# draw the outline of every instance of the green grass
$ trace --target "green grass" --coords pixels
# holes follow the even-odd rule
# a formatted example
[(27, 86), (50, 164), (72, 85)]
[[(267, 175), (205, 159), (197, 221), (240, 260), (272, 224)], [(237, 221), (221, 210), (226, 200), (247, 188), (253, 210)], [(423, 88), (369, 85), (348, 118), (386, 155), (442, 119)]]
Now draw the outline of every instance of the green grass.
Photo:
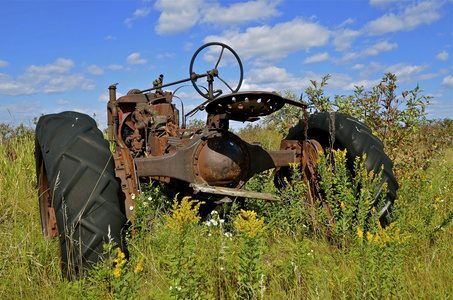
[[(343, 244), (311, 231), (303, 207), (303, 199), (294, 197), (284, 206), (248, 200), (243, 209), (256, 211), (258, 220), (263, 220), (264, 232), (255, 236), (248, 236), (238, 224), (239, 207), (220, 209), (208, 227), (206, 221), (188, 222), (181, 233), (168, 225), (168, 219), (155, 210), (156, 206), (142, 205), (141, 216), (152, 216), (129, 241), (130, 259), (121, 269), (118, 277), (114, 276), (116, 267), (103, 263), (87, 277), (71, 282), (64, 280), (60, 273), (58, 241), (45, 241), (42, 236), (36, 184), (33, 135), (26, 135), (22, 138), (12, 138), (0, 146), (0, 298), (5, 299), (91, 299), (95, 298), (192, 299), (235, 299), (239, 298), (292, 299), (451, 299), (453, 295), (453, 228), (452, 224), (453, 212), (453, 148), (437, 153), (430, 167), (415, 174), (399, 174), (400, 189), (391, 226), (384, 230), (374, 224), (360, 234), (355, 231), (337, 237)], [(139, 197), (138, 201), (147, 201), (149, 196), (160, 202), (165, 201), (152, 189)], [(268, 182), (260, 184), (270, 189)], [(139, 263), (144, 270), (136, 269)], [(168, 217), (176, 216), (167, 211)], [(261, 226), (257, 220), (254, 226)]]

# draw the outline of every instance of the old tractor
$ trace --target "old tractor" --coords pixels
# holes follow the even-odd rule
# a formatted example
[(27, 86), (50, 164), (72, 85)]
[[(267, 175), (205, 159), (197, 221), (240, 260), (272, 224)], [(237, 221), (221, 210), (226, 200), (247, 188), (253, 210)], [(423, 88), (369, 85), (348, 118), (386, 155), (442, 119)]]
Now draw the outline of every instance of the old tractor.
[[(349, 116), (338, 113), (321, 113), (311, 115), (292, 128), (278, 151), (266, 151), (258, 143), (247, 143), (229, 130), (231, 121), (252, 122), (279, 110), (285, 105), (293, 105), (306, 110), (308, 104), (284, 98), (275, 92), (254, 91), (239, 92), (243, 79), (243, 68), (240, 58), (232, 48), (222, 43), (208, 43), (199, 48), (191, 59), (188, 78), (165, 84), (162, 75), (154, 82), (152, 88), (144, 90), (132, 89), (124, 96), (116, 98), (116, 84), (109, 87), (109, 101), (107, 106), (108, 142), (91, 117), (77, 112), (66, 112), (41, 116), (36, 128), (36, 164), (39, 192), (39, 201), (43, 231), (45, 238), (59, 237), (62, 267), (67, 273), (96, 263), (102, 255), (104, 242), (113, 241), (124, 249), (123, 232), (134, 206), (134, 196), (144, 183), (159, 182), (181, 193), (204, 201), (212, 206), (235, 199), (254, 198), (272, 201), (279, 200), (278, 196), (244, 190), (245, 183), (256, 174), (274, 168), (276, 187), (283, 187), (290, 164), (298, 164), (310, 189), (307, 198), (311, 205), (323, 205), (331, 223), (335, 221), (328, 203), (324, 200), (317, 180), (315, 164), (320, 151), (327, 148), (346, 149), (349, 160), (367, 153), (365, 163), (368, 170), (378, 173), (383, 165), (381, 188), (375, 199), (385, 193), (385, 203), (380, 212), (380, 218), (385, 219), (396, 196), (397, 183), (392, 172), (392, 162), (384, 152), (382, 142), (376, 138), (368, 127)], [(190, 81), (196, 90), (205, 101), (186, 114), (175, 106), (176, 93), (163, 89)], [(204, 128), (186, 128), (186, 118), (203, 109), (208, 114)], [(202, 51), (214, 57), (211, 70), (199, 74), (194, 71), (195, 62), (200, 59)], [(224, 59), (236, 66), (239, 79), (232, 83), (224, 78), (221, 71)], [(223, 83), (224, 90), (214, 87)], [(108, 145), (114, 145), (114, 152)]]

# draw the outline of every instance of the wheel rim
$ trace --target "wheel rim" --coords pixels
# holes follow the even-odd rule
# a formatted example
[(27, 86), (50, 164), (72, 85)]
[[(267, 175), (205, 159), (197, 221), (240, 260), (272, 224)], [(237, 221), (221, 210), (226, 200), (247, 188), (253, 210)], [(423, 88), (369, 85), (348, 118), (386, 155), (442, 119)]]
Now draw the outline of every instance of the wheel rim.
[(52, 206), (52, 199), (49, 184), (43, 161), (41, 163), (39, 169), (38, 187), (39, 197), (39, 201), (41, 220), (43, 234), (46, 239), (51, 239), (58, 236), (57, 224), (54, 210)]
[(328, 219), (328, 223), (332, 225), (336, 222), (331, 208), (328, 202), (326, 201), (319, 183), (319, 176), (316, 170), (316, 164), (319, 158), (319, 153), (323, 151), (322, 147), (317, 141), (313, 140), (308, 140), (303, 142), (303, 146), (302, 165), (302, 171), (304, 175), (304, 182), (308, 188), (307, 199), (310, 205), (312, 211), (310, 212), (314, 218), (315, 214), (316, 202), (319, 201), (323, 207), (326, 213)]

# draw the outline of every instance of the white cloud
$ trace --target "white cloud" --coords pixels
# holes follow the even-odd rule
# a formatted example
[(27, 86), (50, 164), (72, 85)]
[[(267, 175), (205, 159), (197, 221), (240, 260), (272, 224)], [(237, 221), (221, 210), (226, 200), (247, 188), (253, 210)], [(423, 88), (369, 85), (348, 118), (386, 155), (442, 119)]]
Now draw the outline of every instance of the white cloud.
[(286, 71), (286, 69), (277, 67), (275, 66), (265, 68), (261, 69), (252, 69), (251, 74), (252, 79), (253, 77), (253, 82), (260, 84), (266, 84), (274, 82), (277, 80), (280, 81), (286, 78), (290, 77), (294, 77), (294, 76)]
[(70, 101), (62, 99), (58, 99), (57, 101), (56, 99), (56, 104), (59, 105), (65, 106), (69, 106), (71, 105)]
[(131, 54), (127, 57), (126, 62), (133, 65), (144, 64), (148, 63), (147, 62), (147, 60), (142, 58), (140, 58), (141, 54), (140, 52), (136, 52)]
[(37, 91), (35, 87), (31, 82), (14, 80), (15, 79), (11, 76), (7, 74), (1, 74), (0, 72), (0, 94), (3, 94), (13, 96), (33, 94), (37, 92)]
[(337, 26), (340, 28), (344, 27), (346, 25), (352, 24), (356, 21), (354, 19), (350, 18), (347, 19), (339, 25)]
[(426, 111), (428, 118), (437, 118), (435, 119), (443, 118), (447, 118), (451, 119), (453, 115), (453, 101), (443, 101), (433, 100), (436, 99), (441, 99), (443, 96), (443, 94), (439, 93), (435, 95), (429, 95), (434, 97), (435, 98), (430, 101), (430, 105), (426, 107)]
[(453, 76), (451, 75), (447, 75), (449, 76), (444, 77), (443, 82), (442, 80), (441, 86), (449, 89), (453, 89)]
[(175, 53), (171, 53), (167, 52), (163, 54), (159, 54), (156, 56), (158, 59), (171, 58), (175, 57), (176, 55)]
[[(41, 113), (47, 113), (41, 110), (41, 102), (21, 101), (22, 102), (17, 102), (6, 104), (1, 102), (0, 109), (0, 116), (3, 122), (8, 122), (7, 119), (10, 118), (14, 121), (20, 120), (22, 122), (27, 120), (31, 123), (32, 118), (35, 117)], [(5, 111), (9, 111), (7, 118), (5, 117)]]
[(0, 60), (0, 68), (4, 68), (9, 67), (10, 64), (6, 61)]
[(259, 21), (271, 17), (280, 15), (280, 12), (276, 8), (280, 1), (259, 0), (255, 1), (251, 1), (231, 4), (229, 7), (222, 6), (218, 3), (214, 3), (206, 6), (207, 8), (201, 10), (203, 16), (201, 22), (210, 23), (217, 25), (233, 25), (245, 24), (251, 21)]
[[(97, 101), (103, 103), (107, 103), (109, 101), (109, 97), (110, 97), (108, 92), (101, 94), (97, 99)], [(123, 94), (117, 91), (116, 93), (116, 97), (117, 99), (123, 96)]]
[(13, 96), (33, 94), (38, 92), (55, 93), (78, 89), (87, 90), (92, 90), (96, 86), (94, 81), (86, 78), (80, 74), (70, 74), (73, 67), (74, 69), (74, 62), (69, 59), (58, 58), (55, 62), (49, 64), (36, 66), (37, 65), (32, 65), (25, 69), (25, 73), (14, 78), (7, 74), (0, 74), (0, 94), (4, 94)]
[(395, 43), (388, 43), (387, 41), (383, 41), (373, 45), (365, 49), (360, 52), (351, 52), (344, 55), (341, 60), (344, 64), (344, 62), (348, 62), (354, 60), (358, 58), (364, 58), (370, 56), (376, 56), (382, 52), (387, 52), (397, 48), (399, 44)]
[(377, 85), (380, 81), (380, 79), (360, 79), (362, 80), (350, 81), (349, 84), (345, 85), (344, 90), (346, 90), (351, 91), (356, 90), (356, 86), (361, 87), (365, 88), (363, 89), (368, 89)]
[(428, 73), (426, 74), (422, 74), (417, 77), (417, 81), (427, 80), (441, 76), (439, 73)]
[(357, 64), (353, 66), (350, 68), (353, 70), (360, 70), (364, 68), (365, 67), (364, 64)]
[(95, 65), (90, 65), (85, 68), (85, 71), (93, 75), (102, 75), (104, 74), (104, 70), (100, 67)]
[(100, 95), (97, 99), (97, 101), (103, 103), (107, 103), (109, 100), (109, 93), (104, 93)]
[(370, 5), (373, 6), (377, 7), (384, 8), (393, 4), (395, 3), (399, 4), (397, 3), (406, 2), (410, 0), (370, 0)]
[(375, 56), (382, 52), (387, 52), (392, 50), (398, 47), (398, 44), (396, 43), (389, 43), (386, 41), (384, 41), (376, 44), (364, 50), (361, 54), (361, 56)]
[(107, 65), (107, 69), (114, 70), (121, 70), (125, 68), (121, 65), (117, 65), (113, 64), (108, 66)]
[(185, 42), (183, 47), (184, 51), (190, 51), (192, 49), (193, 45), (193, 43), (189, 42)]
[(379, 35), (391, 32), (402, 31), (408, 31), (413, 29), (422, 24), (429, 24), (440, 19), (440, 14), (436, 11), (442, 6), (443, 2), (433, 1), (424, 1), (426, 2), (421, 2), (407, 6), (405, 10), (397, 14), (392, 13), (388, 13), (377, 19), (369, 22), (365, 27), (365, 31), (370, 35)]
[(161, 12), (158, 22), (155, 28), (156, 33), (160, 35), (166, 35), (177, 34), (188, 30), (196, 24), (200, 16), (199, 13), (199, 9), (203, 4), (203, 0), (157, 0), (154, 7)]
[(299, 78), (295, 77), (292, 73), (288, 73), (286, 69), (273, 66), (268, 67), (252, 69), (249, 74), (244, 80), (243, 84), (241, 88), (242, 91), (258, 90), (265, 91), (283, 91), (288, 90), (295, 91), (299, 91), (309, 85), (310, 82), (308, 78)]
[(442, 52), (437, 55), (436, 54), (436, 59), (441, 60), (439, 61), (444, 61), (448, 60), (449, 56), (449, 53), (447, 51), (443, 50)]
[(134, 13), (133, 17), (136, 18), (142, 18), (147, 16), (150, 12), (150, 8), (146, 7), (144, 7), (140, 9), (137, 9)]
[(362, 69), (361, 70), (359, 74), (360, 78), (367, 78), (370, 76), (382, 75), (383, 72), (386, 66), (378, 62), (372, 61), (369, 64)]
[[(337, 90), (339, 89), (344, 90), (346, 90), (346, 88), (353, 80), (348, 74), (340, 73), (332, 73), (330, 78), (327, 83), (327, 89), (329, 88)], [(323, 78), (320, 76), (318, 76), (318, 78)], [(319, 79), (318, 83), (322, 81)]]
[(345, 30), (341, 30), (334, 33), (334, 38), (333, 43), (337, 51), (345, 51), (345, 50), (349, 49), (353, 41), (361, 34), (360, 31), (357, 31), (349, 29), (343, 29)]
[(316, 63), (324, 61), (329, 59), (329, 55), (328, 52), (322, 52), (324, 53), (319, 53), (312, 56), (306, 58), (303, 63), (305, 64)]
[(146, 17), (151, 11), (151, 9), (147, 7), (143, 7), (136, 10), (131, 18), (127, 18), (124, 22), (125, 25), (130, 28), (132, 27), (132, 21), (134, 21), (138, 19)]
[(396, 75), (397, 77), (399, 82), (408, 82), (412, 81), (414, 76), (419, 74), (423, 71), (428, 68), (428, 65), (424, 64), (425, 65), (409, 65), (402, 63), (398, 63), (400, 64), (393, 65), (389, 67), (388, 67), (386, 72), (390, 72)]
[(330, 31), (324, 27), (315, 23), (310, 23), (306, 22), (299, 17), (291, 21), (277, 24), (273, 28), (267, 25), (247, 28), (245, 32), (241, 33), (237, 31), (225, 31), (222, 36), (209, 36), (205, 38), (205, 42), (219, 41), (230, 45), (239, 55), (244, 60), (256, 58), (255, 63), (259, 64), (265, 61), (278, 61), (284, 58), (289, 54), (302, 50), (308, 50), (314, 47), (318, 47), (326, 45), (330, 36)]
[(54, 63), (48, 64), (41, 66), (37, 66), (33, 65), (27, 68), (27, 72), (30, 73), (45, 74), (56, 73), (61, 74), (70, 73), (71, 70), (74, 66), (74, 62), (70, 59), (58, 58)]
[(155, 30), (158, 35), (168, 35), (177, 34), (187, 31), (199, 22), (213, 24), (217, 26), (234, 26), (248, 23), (252, 21), (262, 21), (272, 17), (279, 16), (281, 13), (275, 8), (282, 0), (258, 0), (239, 3), (234, 3), (227, 6), (222, 6), (219, 2), (200, 0), (156, 0), (154, 8), (161, 12)]
[(50, 79), (43, 89), (45, 93), (60, 93), (65, 91), (78, 89), (85, 90), (94, 90), (96, 84), (93, 80), (87, 79), (81, 75), (77, 74), (66, 76), (57, 76)]
[[(312, 85), (311, 80), (315, 80), (319, 82), (327, 74), (317, 74), (308, 70), (302, 77), (297, 77), (293, 74), (286, 71), (286, 69), (273, 66), (253, 69), (244, 80), (242, 91), (252, 90), (273, 91), (284, 91), (289, 90), (297, 93), (304, 92), (306, 88)], [(328, 88), (340, 90), (345, 90), (348, 84), (352, 82), (352, 78), (347, 74), (333, 73), (328, 82)]]

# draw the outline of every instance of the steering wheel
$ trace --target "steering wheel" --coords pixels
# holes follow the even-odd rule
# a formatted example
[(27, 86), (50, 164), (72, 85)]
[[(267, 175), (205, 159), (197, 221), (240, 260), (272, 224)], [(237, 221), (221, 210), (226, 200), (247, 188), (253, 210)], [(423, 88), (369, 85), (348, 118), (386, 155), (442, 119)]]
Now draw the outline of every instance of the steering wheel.
[[(243, 80), (243, 67), (240, 59), (236, 52), (229, 46), (225, 44), (217, 42), (212, 42), (204, 45), (199, 48), (194, 54), (192, 58), (190, 63), (189, 74), (193, 85), (195, 89), (200, 95), (209, 100), (213, 99), (220, 95), (223, 92), (220, 90), (214, 90), (213, 84), (215, 76), (226, 85), (231, 91), (231, 93), (236, 93), (240, 88), (242, 84)], [(198, 54), (204, 49), (212, 46), (218, 46), (222, 47), (220, 53), (216, 63), (213, 69), (206, 72), (206, 75), (208, 83), (208, 88), (202, 87), (208, 91), (206, 93), (202, 92), (196, 82), (199, 77), (195, 76), (196, 74), (193, 70), (194, 63)], [(229, 50), (233, 55), (236, 59), (240, 69), (240, 77), (239, 81), (237, 85), (234, 89), (223, 79), (219, 76), (219, 72), (218, 67), (223, 55), (225, 49)]]

